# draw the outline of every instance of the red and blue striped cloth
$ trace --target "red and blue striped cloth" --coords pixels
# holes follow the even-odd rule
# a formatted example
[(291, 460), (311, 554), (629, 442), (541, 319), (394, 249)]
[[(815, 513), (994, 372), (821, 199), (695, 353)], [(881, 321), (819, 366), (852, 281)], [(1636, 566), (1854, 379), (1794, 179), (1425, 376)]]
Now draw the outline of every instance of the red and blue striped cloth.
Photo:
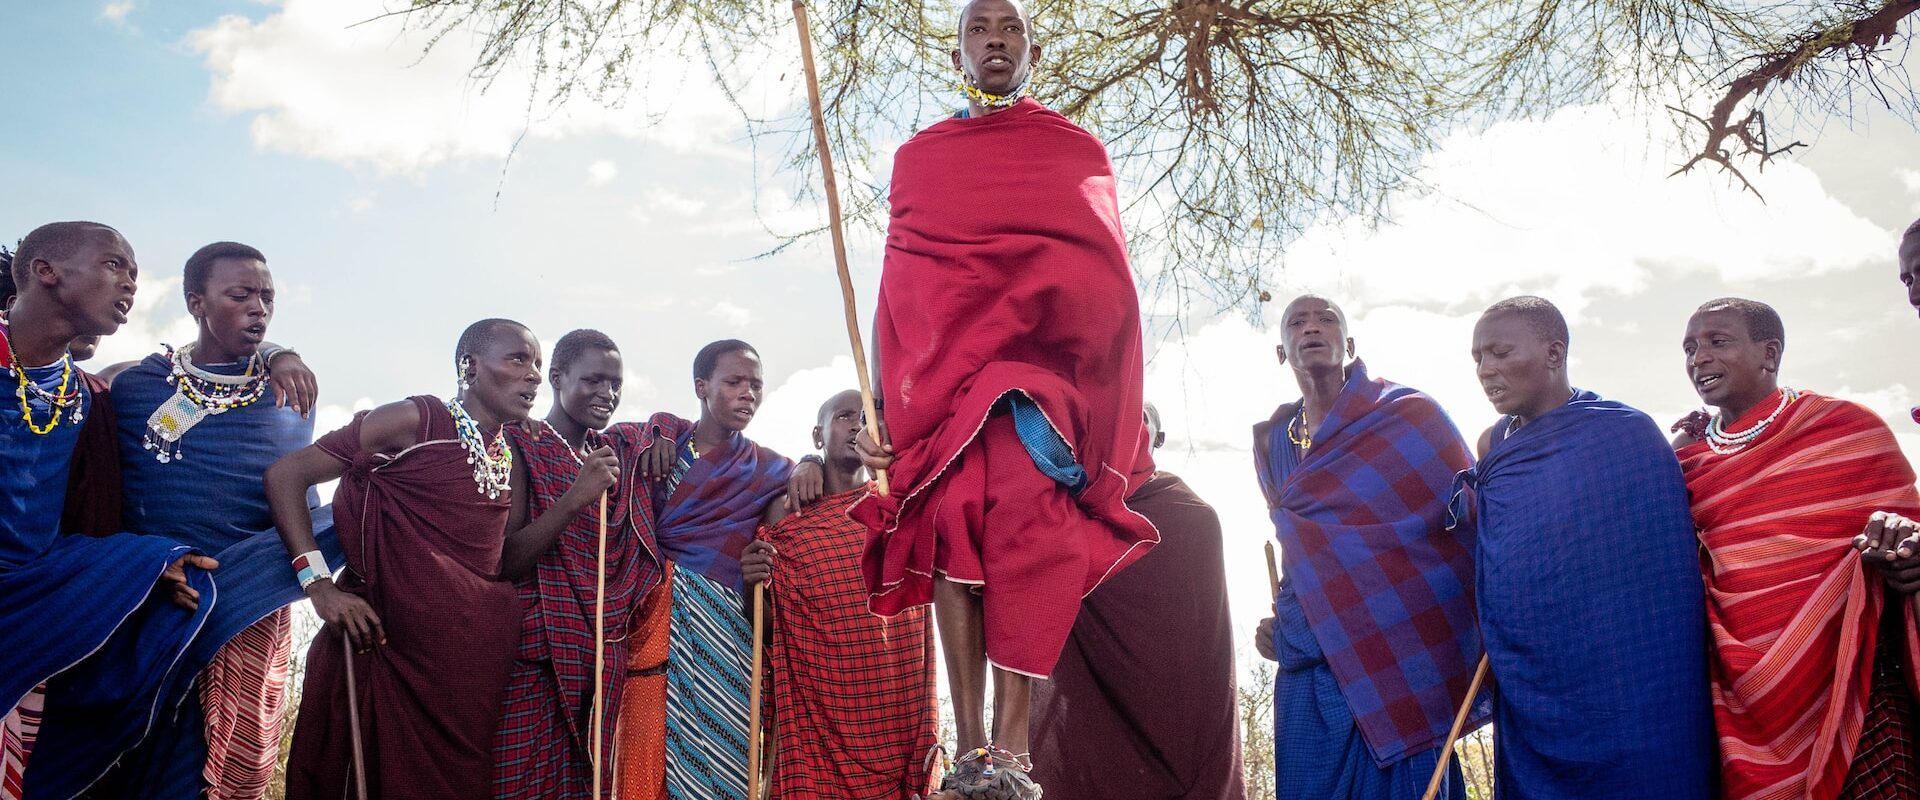
[(1256, 466), (1282, 548), (1285, 573), (1373, 758), (1383, 766), (1436, 746), (1445, 738), (1481, 653), (1471, 594), (1475, 537), (1470, 524), (1446, 531), (1448, 495), (1455, 475), (1473, 464), (1460, 433), (1435, 401), (1412, 388), (1369, 378), (1365, 366), (1356, 360), (1349, 367), (1347, 382), (1296, 469), (1284, 472), (1272, 454), (1289, 447), (1286, 419), (1274, 419), (1255, 428)]

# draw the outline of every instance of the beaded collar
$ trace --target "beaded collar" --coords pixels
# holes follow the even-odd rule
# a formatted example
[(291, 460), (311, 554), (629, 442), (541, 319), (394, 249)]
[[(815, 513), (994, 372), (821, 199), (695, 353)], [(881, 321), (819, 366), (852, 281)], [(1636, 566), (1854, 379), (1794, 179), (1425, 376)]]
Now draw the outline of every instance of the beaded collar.
[(166, 382), (176, 387), (173, 395), (158, 406), (148, 419), (146, 431), (142, 438), (143, 448), (153, 453), (161, 464), (184, 460), (185, 455), (180, 442), (190, 430), (208, 417), (253, 404), (264, 395), (270, 375), (256, 354), (249, 356), (244, 373), (238, 376), (217, 374), (198, 367), (192, 361), (193, 343), (176, 349), (169, 345), (163, 345), (170, 372)]

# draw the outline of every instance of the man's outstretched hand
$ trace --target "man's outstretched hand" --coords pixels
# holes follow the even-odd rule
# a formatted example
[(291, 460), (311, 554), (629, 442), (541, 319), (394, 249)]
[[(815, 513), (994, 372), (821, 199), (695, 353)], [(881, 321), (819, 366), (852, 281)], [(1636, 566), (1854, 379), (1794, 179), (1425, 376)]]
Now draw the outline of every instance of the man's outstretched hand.
[(164, 570), (153, 588), (153, 594), (164, 597), (177, 606), (190, 611), (197, 610), (200, 593), (188, 584), (186, 569), (191, 568), (213, 571), (219, 567), (219, 562), (212, 557), (190, 553), (183, 556), (173, 562)]

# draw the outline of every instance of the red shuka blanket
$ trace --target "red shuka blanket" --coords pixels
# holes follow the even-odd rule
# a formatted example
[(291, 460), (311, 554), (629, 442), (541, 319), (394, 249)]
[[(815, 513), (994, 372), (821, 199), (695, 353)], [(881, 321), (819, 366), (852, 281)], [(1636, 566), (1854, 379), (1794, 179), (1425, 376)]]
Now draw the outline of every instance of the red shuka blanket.
[[(1125, 506), (1125, 499), (1153, 470), (1142, 423), (1142, 350), (1138, 302), (1126, 254), (1110, 160), (1098, 139), (1030, 98), (998, 114), (941, 121), (911, 138), (896, 153), (890, 198), (891, 216), (875, 322), (882, 411), (898, 456), (890, 473), (892, 495), (862, 500), (853, 513), (873, 531), (864, 559), (872, 610), (888, 615), (931, 601), (934, 575), (954, 552), (961, 563), (984, 562), (982, 574), (951, 573), (955, 580), (985, 583), (987, 651), (997, 665), (1040, 676), (1052, 670), (1082, 596), (1159, 539), (1151, 523)], [(1017, 458), (1018, 447), (989, 466), (962, 464), (975, 451), (997, 402), (1011, 391), (1030, 396), (1088, 474), (1088, 484), (1076, 497)], [(988, 502), (994, 489), (1013, 502)]]
[(867, 529), (847, 516), (846, 508), (868, 490), (864, 487), (822, 498), (802, 511), (760, 531), (760, 538), (777, 547), (776, 569), (767, 586), (775, 611), (768, 654), (772, 701), (770, 730), (775, 734), (772, 796), (784, 800), (842, 800), (846, 798), (906, 798), (926, 790), (929, 776), (925, 757), (937, 740), (934, 637), (927, 609), (912, 609), (890, 619), (869, 614), (859, 560)]
[[(1724, 796), (1731, 799), (1794, 797), (1828, 800), (1838, 796), (1860, 738), (1884, 596), (1880, 577), (1865, 571), (1852, 544), (1874, 510), (1920, 513), (1914, 475), (1884, 421), (1855, 403), (1803, 392), (1748, 448), (1729, 455), (1716, 454), (1702, 441), (1679, 450), (1701, 543), (1714, 648), (1711, 679), (1721, 751)], [(1743, 432), (1779, 407), (1776, 393), (1728, 428)], [(1908, 664), (1920, 664), (1920, 641), (1909, 606), (1903, 626)]]

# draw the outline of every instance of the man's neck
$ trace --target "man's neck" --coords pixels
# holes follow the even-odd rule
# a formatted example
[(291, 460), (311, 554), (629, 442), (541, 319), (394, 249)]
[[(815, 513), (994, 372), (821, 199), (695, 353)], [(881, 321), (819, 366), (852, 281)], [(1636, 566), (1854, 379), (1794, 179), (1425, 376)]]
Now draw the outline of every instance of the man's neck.
[(1737, 403), (1731, 402), (1727, 405), (1720, 407), (1723, 423), (1729, 425), (1743, 417), (1774, 394), (1778, 389), (1777, 385), (1767, 386), (1767, 390), (1756, 397), (1740, 399)]
[(725, 444), (734, 432), (729, 430), (708, 416), (704, 410), (702, 416), (696, 424), (694, 432), (694, 441), (696, 448), (703, 452), (715, 449)]
[(38, 296), (19, 298), (10, 315), (8, 337), (11, 348), (23, 367), (40, 367), (57, 362), (67, 351), (70, 344), (77, 334), (71, 321), (59, 313), (59, 309), (36, 302)]
[(1346, 378), (1346, 369), (1344, 364), (1337, 369), (1328, 371), (1295, 372), (1297, 380), (1302, 393), (1304, 414), (1309, 422), (1316, 424), (1325, 418), (1328, 411), (1337, 399), (1344, 386)]
[(459, 398), (462, 406), (479, 427), (483, 433), (491, 433), (500, 429), (503, 423), (497, 414), (482, 405), (470, 404), (464, 394)]
[(253, 354), (253, 349), (242, 352), (232, 350), (217, 341), (203, 328), (195, 343), (194, 360), (202, 364), (222, 364), (242, 361)]
[(1573, 390), (1569, 382), (1563, 381), (1551, 391), (1550, 401), (1539, 408), (1532, 409), (1514, 415), (1520, 425), (1526, 424), (1568, 403), (1572, 398)]
[(576, 451), (581, 449), (584, 445), (584, 438), (589, 427), (579, 422), (565, 412), (557, 400), (545, 420)]
[(850, 464), (829, 459), (825, 462), (824, 477), (824, 490), (828, 495), (838, 494), (849, 491), (864, 485), (868, 480), (865, 468), (856, 459)]

